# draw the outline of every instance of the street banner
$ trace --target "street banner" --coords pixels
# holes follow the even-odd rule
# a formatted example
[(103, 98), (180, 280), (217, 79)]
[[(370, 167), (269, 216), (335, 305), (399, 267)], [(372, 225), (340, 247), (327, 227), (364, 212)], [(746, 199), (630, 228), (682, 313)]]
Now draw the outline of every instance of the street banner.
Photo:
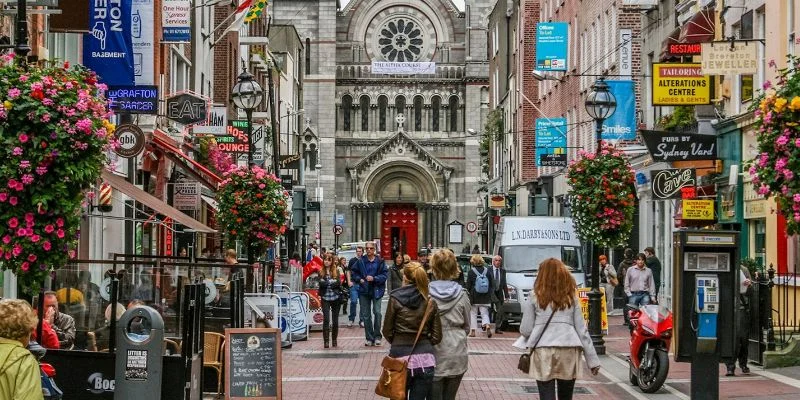
[(714, 220), (714, 200), (682, 200), (682, 218), (685, 220)]
[(154, 70), (154, 0), (132, 0), (132, 9), (131, 26), (133, 58), (135, 82), (138, 85), (155, 85)]
[(371, 65), (371, 70), (372, 74), (400, 74), (405, 75), (428, 74), (436, 74), (436, 62), (383, 62), (373, 61)]
[(724, 43), (702, 43), (702, 73), (706, 75), (742, 75), (757, 74), (758, 68), (757, 43), (735, 42), (731, 45), (728, 41)]
[(616, 111), (608, 118), (604, 120), (601, 137), (604, 140), (636, 140), (636, 99), (634, 87), (635, 83), (631, 80), (607, 80), (610, 92), (616, 97), (617, 106)]
[(653, 105), (702, 105), (710, 103), (710, 90), (711, 86), (710, 77), (703, 74), (699, 63), (654, 63), (652, 69)]
[(199, 124), (193, 126), (193, 132), (196, 134), (226, 135), (227, 119), (227, 107), (223, 106), (212, 106), (210, 109), (207, 120), (203, 123)]
[(163, 0), (162, 11), (162, 42), (169, 43), (181, 43), (189, 42), (191, 38), (190, 21), (192, 8), (190, 0)]
[[(588, 327), (589, 324), (589, 300), (588, 295), (592, 288), (578, 288), (578, 293), (582, 315)], [(601, 330), (604, 335), (608, 335), (608, 318), (606, 306), (606, 297), (605, 288), (601, 286), (600, 289), (602, 294), (601, 301)]]
[(641, 135), (653, 160), (657, 162), (662, 161), (666, 162), (694, 160), (712, 160), (717, 159), (716, 135), (704, 135), (692, 133), (680, 133), (646, 130), (642, 130)]
[(110, 2), (90, 2), (90, 23), (88, 27), (89, 32), (83, 35), (83, 64), (88, 68), (96, 72), (100, 76), (100, 81), (108, 85), (134, 85), (134, 70), (131, 23), (131, 1), (113, 0)]
[(688, 187), (694, 188), (696, 185), (696, 172), (694, 168), (686, 168), (684, 169), (671, 169), (652, 171), (652, 193), (654, 198), (662, 200), (669, 199), (675, 199), (682, 198), (683, 188)]
[(620, 44), (619, 53), (619, 66), (620, 68), (619, 75), (623, 77), (630, 77), (633, 73), (633, 58), (632, 51), (633, 53), (632, 38), (632, 29), (623, 28), (619, 30), (619, 40)]
[[(536, 166), (567, 167), (566, 155), (567, 139), (566, 118), (540, 118), (536, 120), (535, 149)], [(552, 155), (563, 155), (563, 157), (547, 157)], [(545, 162), (542, 162), (543, 158)]]
[(543, 71), (567, 71), (568, 38), (569, 24), (565, 22), (543, 22), (537, 24), (536, 45), (536, 69)]

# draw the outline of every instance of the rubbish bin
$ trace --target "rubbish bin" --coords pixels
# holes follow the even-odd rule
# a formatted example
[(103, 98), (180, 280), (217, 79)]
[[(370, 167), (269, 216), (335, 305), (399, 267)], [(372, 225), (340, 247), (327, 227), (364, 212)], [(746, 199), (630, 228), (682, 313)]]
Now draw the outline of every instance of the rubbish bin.
[(114, 400), (144, 399), (154, 400), (161, 398), (161, 390), (163, 362), (164, 321), (155, 309), (145, 306), (137, 306), (127, 310), (117, 322), (116, 341), (117, 346), (116, 353)]

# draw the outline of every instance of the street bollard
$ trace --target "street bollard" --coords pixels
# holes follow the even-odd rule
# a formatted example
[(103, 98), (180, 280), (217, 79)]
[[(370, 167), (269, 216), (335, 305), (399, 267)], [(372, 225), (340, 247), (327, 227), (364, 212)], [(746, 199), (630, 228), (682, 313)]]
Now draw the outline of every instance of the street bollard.
[(117, 346), (115, 370), (115, 383), (114, 400), (144, 399), (153, 400), (161, 399), (161, 386), (162, 382), (164, 325), (162, 317), (153, 308), (146, 306), (136, 306), (126, 311), (118, 321), (116, 335)]

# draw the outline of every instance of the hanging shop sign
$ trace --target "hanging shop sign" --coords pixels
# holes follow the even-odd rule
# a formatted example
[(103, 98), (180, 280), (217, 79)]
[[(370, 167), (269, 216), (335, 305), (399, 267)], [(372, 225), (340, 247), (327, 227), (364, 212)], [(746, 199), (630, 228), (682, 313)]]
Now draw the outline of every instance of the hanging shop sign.
[(162, 7), (162, 42), (169, 43), (189, 42), (191, 38), (190, 22), (192, 9), (190, 0), (163, 0)]
[(83, 65), (97, 73), (103, 83), (110, 85), (134, 85), (134, 64), (131, 23), (132, 24), (131, 1), (123, 1), (110, 2), (102, 1), (92, 1), (89, 3), (90, 13), (88, 31), (83, 38)]
[(282, 169), (291, 169), (300, 170), (300, 164), (301, 154), (295, 154), (293, 155), (282, 155), (279, 162), (279, 167)]
[(228, 123), (227, 116), (227, 107), (223, 106), (212, 106), (209, 111), (207, 120), (201, 124), (194, 125), (192, 129), (195, 134), (225, 135)]
[(132, 16), (131, 21), (132, 47), (134, 71), (134, 80), (137, 85), (152, 85), (155, 83), (154, 76), (154, 0), (132, 0), (131, 5)]
[(567, 71), (568, 38), (569, 24), (565, 22), (543, 22), (537, 24), (536, 43), (536, 69), (543, 71)]
[(226, 135), (219, 135), (215, 137), (219, 151), (226, 153), (244, 153), (245, 155), (250, 151), (250, 147), (248, 139), (247, 121), (235, 120), (230, 120), (228, 126)]
[(608, 118), (604, 120), (602, 130), (601, 138), (604, 140), (636, 140), (636, 115), (634, 82), (630, 80), (608, 80), (609, 91), (614, 95), (617, 101), (617, 107), (615, 112)]
[(714, 200), (682, 200), (682, 218), (685, 220), (714, 220)]
[(619, 52), (619, 75), (623, 77), (631, 76), (633, 73), (633, 56), (632, 29), (623, 28), (619, 30), (619, 41), (620, 45)]
[(710, 77), (702, 73), (700, 63), (655, 63), (652, 68), (653, 105), (701, 105), (710, 103), (710, 90), (711, 86)]
[(678, 57), (685, 56), (693, 56), (702, 54), (702, 47), (700, 43), (673, 43), (669, 45), (668, 50), (669, 55)]
[(758, 71), (758, 62), (757, 47), (756, 43), (742, 42), (735, 42), (733, 43), (726, 42), (722, 43), (702, 43), (702, 73), (706, 75), (741, 75), (756, 74)]
[(144, 133), (138, 126), (131, 124), (124, 124), (117, 126), (115, 132), (115, 138), (119, 144), (115, 150), (116, 154), (124, 158), (131, 158), (140, 154), (144, 147), (145, 141)]
[(687, 168), (685, 169), (672, 169), (652, 171), (652, 193), (654, 198), (662, 200), (667, 199), (676, 199), (682, 197), (682, 188), (687, 187), (694, 187), (696, 184), (696, 172), (694, 168)]
[(171, 120), (184, 125), (188, 125), (204, 121), (208, 118), (208, 102), (205, 98), (189, 93), (181, 93), (166, 99), (166, 117)]
[(436, 62), (385, 62), (373, 61), (371, 65), (371, 70), (372, 74), (385, 75), (390, 75), (394, 74), (403, 75), (432, 74), (436, 73)]
[(158, 87), (149, 85), (133, 85), (129, 86), (112, 86), (106, 93), (106, 97), (109, 101), (109, 107), (117, 113), (126, 114), (157, 114), (158, 110)]
[(192, 211), (200, 209), (200, 190), (201, 192), (200, 184), (196, 182), (181, 182), (174, 184), (174, 189), (173, 206), (179, 210), (188, 210)]
[(497, 210), (506, 208), (506, 196), (501, 194), (495, 194), (489, 196), (489, 208)]
[(566, 126), (566, 118), (540, 118), (536, 120), (535, 151), (535, 155), (537, 166), (562, 167), (567, 167), (566, 149), (567, 145)]
[(656, 161), (666, 161), (664, 162), (695, 160), (712, 160), (717, 158), (716, 136), (712, 135), (707, 135), (684, 133), (678, 133), (647, 130), (642, 130), (641, 135), (652, 158)]

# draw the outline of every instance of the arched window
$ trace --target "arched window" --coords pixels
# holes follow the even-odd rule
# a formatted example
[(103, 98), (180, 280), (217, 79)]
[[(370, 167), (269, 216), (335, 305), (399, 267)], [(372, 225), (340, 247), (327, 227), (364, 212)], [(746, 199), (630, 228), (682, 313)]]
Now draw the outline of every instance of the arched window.
[(343, 131), (351, 131), (351, 123), (352, 103), (353, 101), (351, 95), (345, 95), (342, 99), (343, 126)]
[(367, 95), (363, 95), (360, 99), (361, 123), (361, 131), (369, 131), (369, 114), (370, 100)]
[(431, 128), (432, 126), (432, 131), (437, 132), (440, 130), (440, 123), (439, 125), (440, 120), (441, 98), (438, 96), (434, 96), (431, 101), (432, 117), (432, 121)]
[(456, 132), (458, 129), (458, 114), (459, 102), (457, 96), (452, 96), (449, 100), (449, 132)]
[(414, 99), (414, 130), (418, 132), (422, 130), (422, 122), (423, 104), (423, 100), (422, 96), (416, 96)]
[(395, 100), (396, 115), (397, 114), (405, 114), (405, 107), (406, 103), (405, 98), (404, 96), (397, 96)]
[(387, 107), (388, 109), (388, 99), (384, 94), (378, 98), (379, 116), (379, 131), (386, 131)]

